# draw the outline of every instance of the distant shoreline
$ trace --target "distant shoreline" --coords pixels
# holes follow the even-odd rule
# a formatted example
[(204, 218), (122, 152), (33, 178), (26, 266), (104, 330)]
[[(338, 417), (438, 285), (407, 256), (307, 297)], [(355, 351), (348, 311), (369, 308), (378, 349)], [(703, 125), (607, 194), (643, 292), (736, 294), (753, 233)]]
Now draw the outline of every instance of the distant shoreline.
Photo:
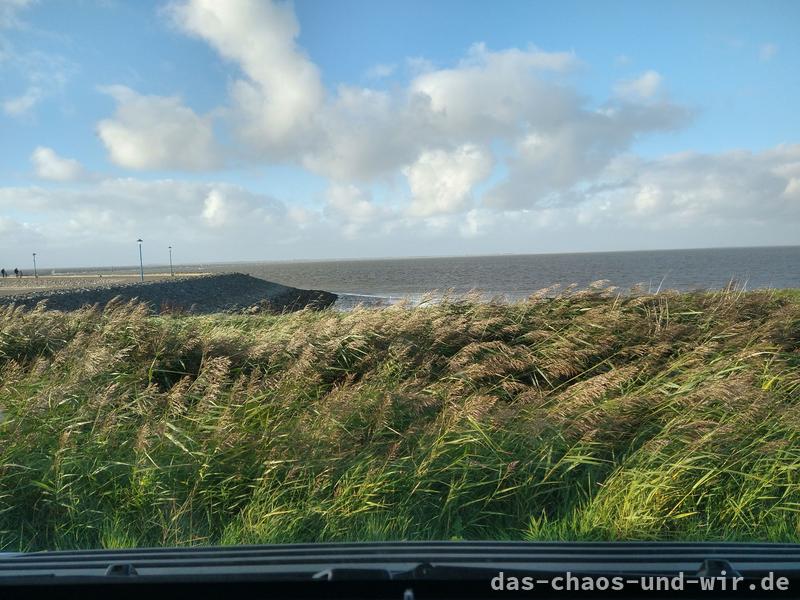
[[(638, 286), (651, 291), (671, 289), (680, 291), (725, 289), (730, 286), (749, 290), (800, 288), (800, 275), (795, 267), (800, 261), (800, 247), (783, 247), (605, 253), (548, 255), (517, 255), (486, 257), (307, 262), (255, 262), (198, 266), (174, 265), (179, 274), (186, 277), (207, 273), (238, 272), (301, 289), (326, 290), (341, 296), (338, 306), (361, 301), (368, 305), (392, 303), (407, 298), (411, 300), (431, 292), (443, 293), (449, 290), (457, 294), (479, 289), (487, 297), (504, 296), (510, 299), (520, 299), (555, 285), (585, 287), (602, 279), (624, 291)], [(61, 269), (44, 285), (40, 282), (35, 287), (71, 287), (104, 285), (108, 282), (135, 282), (139, 274), (138, 267), (122, 271), (116, 266), (113, 271), (100, 269), (67, 272)], [(151, 280), (166, 276), (170, 269), (164, 265), (145, 267), (145, 279)], [(16, 289), (18, 281), (9, 278), (0, 284), (0, 297), (9, 293), (25, 293)], [(23, 286), (33, 286), (29, 279)]]
[[(778, 245), (686, 247), (678, 248), (626, 249), (602, 250), (581, 250), (538, 252), (506, 252), (467, 254), (439, 254), (400, 256), (384, 255), (365, 257), (330, 257), (269, 259), (263, 258), (234, 260), (186, 262), (179, 264), (182, 269), (190, 268), (219, 267), (230, 265), (252, 265), (265, 264), (284, 265), (314, 263), (387, 261), (442, 259), (470, 259), (512, 257), (592, 255), (619, 254), (689, 252), (727, 250), (746, 250), (800, 248), (800, 244), (780, 244)], [(83, 271), (117, 271), (121, 273), (134, 272), (138, 274), (140, 266), (132, 264), (103, 266), (99, 265), (56, 267), (42, 267), (41, 271), (68, 273), (79, 273)], [(148, 269), (169, 269), (168, 265), (160, 263), (144, 264), (146, 274)]]

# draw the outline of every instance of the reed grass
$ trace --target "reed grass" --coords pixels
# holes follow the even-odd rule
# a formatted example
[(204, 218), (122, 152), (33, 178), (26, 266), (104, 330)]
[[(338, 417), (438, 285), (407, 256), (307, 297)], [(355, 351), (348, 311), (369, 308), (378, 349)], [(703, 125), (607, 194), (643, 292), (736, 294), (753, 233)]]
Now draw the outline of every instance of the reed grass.
[(506, 304), (466, 296), (419, 308), (358, 309), (350, 313), (305, 311), (281, 315), (149, 316), (142, 305), (118, 303), (68, 312), (0, 307), (0, 550), (290, 542), (455, 539), (548, 540), (719, 540), (800, 541), (800, 295), (790, 292), (661, 293), (617, 296), (602, 288)]

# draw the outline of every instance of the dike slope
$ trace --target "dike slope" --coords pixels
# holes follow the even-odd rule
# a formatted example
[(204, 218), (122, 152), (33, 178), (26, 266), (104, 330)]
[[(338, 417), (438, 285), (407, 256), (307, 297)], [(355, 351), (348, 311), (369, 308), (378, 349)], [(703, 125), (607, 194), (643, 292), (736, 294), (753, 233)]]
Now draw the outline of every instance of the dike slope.
[(298, 289), (239, 273), (230, 273), (188, 277), (177, 277), (173, 280), (111, 285), (76, 289), (44, 291), (0, 297), (0, 305), (14, 304), (20, 306), (33, 307), (44, 300), (48, 309), (68, 311), (95, 304), (104, 306), (113, 299), (118, 298), (123, 301), (137, 299), (148, 304), (153, 312), (185, 312), (195, 314), (207, 314), (221, 312), (241, 312), (246, 313), (295, 311), (306, 307), (322, 309), (332, 305), (338, 296), (325, 291)]

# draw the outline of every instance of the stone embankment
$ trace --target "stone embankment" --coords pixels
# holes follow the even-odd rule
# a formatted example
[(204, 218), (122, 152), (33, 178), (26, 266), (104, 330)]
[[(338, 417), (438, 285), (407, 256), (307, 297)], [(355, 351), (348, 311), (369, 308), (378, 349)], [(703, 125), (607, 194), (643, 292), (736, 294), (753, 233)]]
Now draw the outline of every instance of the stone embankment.
[(45, 300), (47, 308), (57, 310), (74, 310), (89, 304), (103, 306), (116, 297), (124, 301), (137, 299), (148, 304), (153, 312), (185, 312), (195, 314), (205, 314), (219, 312), (238, 312), (250, 314), (262, 312), (285, 312), (299, 310), (306, 307), (320, 309), (329, 307), (336, 301), (337, 295), (324, 291), (293, 288), (240, 273), (230, 273), (176, 278), (164, 281), (134, 283), (61, 290), (50, 290), (0, 297), (0, 304), (12, 304), (33, 307)]

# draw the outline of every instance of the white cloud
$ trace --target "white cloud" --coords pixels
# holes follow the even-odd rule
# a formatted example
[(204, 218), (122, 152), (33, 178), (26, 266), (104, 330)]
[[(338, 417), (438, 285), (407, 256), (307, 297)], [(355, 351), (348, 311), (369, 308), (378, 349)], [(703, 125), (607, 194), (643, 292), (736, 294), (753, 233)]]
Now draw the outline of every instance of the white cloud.
[[(800, 195), (797, 191), (797, 183), (800, 179), (800, 145), (781, 145), (763, 152), (733, 151), (716, 154), (682, 153), (651, 160), (629, 158), (609, 167), (598, 179), (605, 179), (606, 184), (587, 191), (581, 199), (587, 220), (612, 220), (629, 224), (644, 223), (653, 228), (688, 227), (726, 223), (755, 224), (800, 224)], [(612, 211), (597, 211), (600, 206), (614, 207)]]
[(373, 79), (380, 79), (385, 78), (390, 76), (394, 73), (396, 69), (396, 65), (392, 64), (376, 64), (369, 68), (366, 73), (366, 77)]
[(61, 157), (51, 148), (39, 146), (34, 151), (31, 156), (31, 161), (34, 166), (36, 175), (41, 179), (57, 181), (74, 181), (85, 179), (88, 175), (79, 161), (72, 159)]
[(490, 232), (496, 224), (497, 219), (497, 215), (494, 211), (490, 211), (485, 209), (472, 209), (466, 213), (464, 220), (460, 227), (460, 231), (461, 235), (467, 238), (476, 237)]
[(236, 230), (250, 226), (253, 222), (265, 225), (270, 225), (283, 220), (286, 216), (286, 208), (283, 204), (271, 198), (254, 194), (242, 188), (228, 185), (213, 185), (208, 187), (208, 191), (203, 201), (201, 216), (207, 225), (213, 229), (230, 228)]
[[(299, 26), (290, 3), (248, 0), (191, 0), (172, 3), (166, 12), (181, 31), (204, 41), (237, 70), (231, 79), (227, 106), (200, 116), (176, 97), (147, 96), (119, 86), (106, 89), (118, 101), (116, 114), (98, 124), (98, 131), (115, 164), (134, 169), (206, 170), (238, 160), (255, 167), (278, 162), (298, 165), (328, 179), (323, 208), (288, 206), (235, 186), (167, 181), (105, 180), (85, 192), (29, 190), (22, 194), (34, 213), (38, 203), (64, 215), (62, 205), (74, 207), (65, 222), (70, 235), (94, 231), (101, 235), (133, 234), (147, 227), (168, 236), (179, 230), (200, 231), (199, 237), (260, 247), (266, 230), (270, 240), (300, 248), (338, 248), (338, 242), (374, 254), (394, 240), (416, 250), (418, 239), (443, 247), (463, 239), (499, 246), (510, 239), (505, 229), (539, 240), (556, 240), (554, 232), (603, 230), (608, 241), (611, 231), (629, 233), (625, 240), (650, 240), (639, 233), (670, 225), (699, 236), (698, 222), (729, 223), (731, 240), (754, 223), (768, 223), (784, 233), (797, 219), (796, 207), (800, 193), (800, 158), (791, 158), (794, 147), (781, 147), (765, 153), (689, 154), (644, 161), (626, 154), (638, 139), (653, 132), (672, 131), (687, 125), (693, 114), (670, 99), (662, 75), (648, 70), (611, 88), (608, 98), (587, 98), (572, 80), (581, 63), (572, 52), (551, 52), (534, 47), (491, 50), (481, 43), (471, 46), (462, 60), (444, 66), (412, 58), (401, 71), (407, 81), (384, 88), (342, 84), (326, 91), (318, 68), (298, 45)], [(370, 75), (380, 78), (395, 73), (393, 65), (375, 65)], [(214, 143), (214, 127), (234, 143), (224, 149)], [(489, 178), (497, 183), (477, 197)]]
[(291, 222), (301, 228), (307, 227), (319, 221), (320, 217), (319, 213), (302, 206), (290, 206), (287, 211), (287, 215)]
[[(488, 205), (509, 206), (530, 203), (527, 191), (522, 199), (519, 193), (535, 177), (534, 194), (572, 185), (592, 176), (643, 132), (675, 128), (686, 118), (686, 111), (662, 98), (660, 75), (650, 71), (633, 81), (620, 84), (618, 95), (600, 111), (587, 109), (588, 101), (565, 76), (582, 65), (572, 52), (550, 52), (534, 47), (493, 51), (477, 42), (453, 68), (437, 68), (425, 61), (419, 61), (407, 86), (381, 90), (344, 85), (326, 94), (318, 68), (297, 45), (299, 26), (290, 4), (238, 0), (222, 3), (209, 0), (188, 0), (171, 3), (166, 12), (181, 31), (206, 41), (219, 55), (237, 65), (242, 75), (231, 84), (230, 103), (219, 125), (231, 125), (242, 144), (236, 158), (255, 163), (294, 162), (339, 184), (365, 184), (396, 179), (407, 168), (418, 183), (411, 214), (468, 209), (467, 194), (444, 192), (432, 194), (419, 173), (430, 158), (468, 144), (485, 147), (499, 140), (516, 147), (520, 154), (509, 157), (510, 182)], [(135, 168), (159, 168), (178, 157), (190, 164), (171, 164), (176, 168), (206, 168), (211, 161), (172, 151), (176, 144), (162, 140), (164, 129), (158, 117), (122, 122), (123, 104), (116, 119), (101, 123), (100, 132), (116, 163)], [(186, 116), (187, 128), (204, 132), (204, 143), (191, 143), (193, 149), (211, 145), (211, 124), (197, 125), (200, 117), (169, 99)], [(387, 65), (378, 65), (373, 74), (387, 74)], [(533, 140), (545, 140), (537, 150)]]
[(223, 2), (212, 0), (191, 0), (173, 3), (168, 10), (174, 22), (184, 31), (208, 42), (221, 56), (238, 64), (246, 77), (233, 82), (231, 93), (239, 134), (249, 145), (272, 157), (282, 157), (302, 146), (312, 126), (312, 118), (323, 102), (324, 92), (317, 67), (296, 45), (295, 40), (300, 30), (291, 5), (255, 0), (230, 0)]
[(39, 101), (44, 97), (41, 89), (35, 86), (31, 86), (21, 95), (4, 100), (2, 106), (6, 115), (14, 117), (20, 117), (30, 113)]
[(229, 219), (229, 215), (230, 211), (225, 198), (218, 190), (212, 190), (206, 198), (204, 202), (202, 215), (208, 224), (214, 227), (219, 227), (224, 225)]
[(377, 209), (373, 204), (368, 193), (352, 184), (348, 185), (343, 185), (335, 184), (330, 186), (326, 193), (327, 201), (327, 208), (331, 214), (340, 215), (350, 221), (368, 221), (373, 219), (377, 214)]
[(50, 248), (50, 261), (56, 260), (55, 249), (65, 256), (91, 254), (92, 250), (103, 252), (93, 260), (112, 260), (116, 251), (129, 246), (140, 236), (151, 247), (159, 241), (181, 245), (185, 251), (184, 256), (207, 254), (209, 248), (214, 248), (219, 260), (241, 257), (266, 243), (294, 235), (285, 204), (275, 199), (228, 183), (163, 180), (147, 181), (126, 178), (101, 180), (89, 186), (71, 187), (0, 187), (0, 214), (10, 209), (23, 214), (29, 230), (37, 232), (39, 248)]
[(557, 127), (533, 129), (523, 133), (516, 141), (513, 154), (507, 159), (508, 173), (506, 179), (488, 191), (483, 200), (486, 206), (502, 209), (546, 206), (573, 202), (575, 186), (592, 182), (614, 158), (624, 152), (638, 136), (651, 131), (666, 131), (676, 129), (684, 125), (690, 117), (688, 111), (665, 100), (644, 105), (626, 102), (610, 103), (600, 110), (590, 111), (583, 108), (575, 108), (573, 114)]
[[(184, 217), (188, 219), (200, 219), (206, 204), (206, 199), (215, 191), (225, 197), (236, 201), (242, 210), (239, 216), (246, 219), (252, 217), (252, 210), (263, 209), (276, 214), (285, 211), (283, 204), (267, 196), (251, 192), (240, 186), (222, 182), (200, 182), (165, 179), (151, 181), (131, 178), (110, 178), (99, 180), (92, 186), (50, 188), (34, 186), (0, 188), (0, 208), (21, 207), (32, 214), (46, 215), (52, 211), (70, 212), (76, 209), (97, 209), (110, 210), (118, 217), (139, 216), (156, 222), (163, 217)], [(15, 206), (14, 195), (19, 194), (19, 201)]]
[(533, 48), (526, 51), (515, 49), (496, 52), (489, 51), (484, 44), (476, 44), (471, 47), (467, 57), (455, 68), (426, 72), (413, 80), (409, 89), (420, 105), (428, 107), (430, 124), (443, 134), (482, 139), (512, 133), (524, 124), (545, 126), (565, 118), (578, 100), (574, 91), (536, 76), (541, 71), (563, 72), (575, 68), (579, 63), (573, 54), (560, 52), (550, 53)]
[[(230, 109), (226, 115), (250, 153), (249, 159), (256, 162), (294, 161), (317, 173), (340, 181), (367, 180), (394, 175), (400, 168), (415, 161), (424, 150), (482, 141), (497, 135), (508, 135), (525, 122), (546, 123), (562, 117), (578, 99), (573, 90), (539, 79), (538, 73), (566, 73), (581, 64), (571, 52), (546, 52), (534, 47), (493, 52), (483, 44), (475, 44), (456, 68), (436, 70), (427, 62), (405, 89), (393, 89), (388, 92), (342, 85), (332, 94), (326, 96), (317, 67), (297, 45), (298, 24), (290, 4), (241, 0), (222, 3), (206, 0), (189, 0), (172, 3), (166, 12), (182, 31), (204, 40), (224, 58), (235, 63), (244, 75), (231, 85)], [(370, 74), (385, 77), (394, 68), (390, 65), (377, 65)]]
[(435, 70), (434, 64), (427, 58), (420, 56), (415, 56), (411, 57), (407, 57), (405, 61), (405, 65), (409, 72), (415, 77)]
[(661, 75), (656, 71), (650, 70), (633, 79), (620, 82), (615, 87), (616, 94), (623, 98), (635, 100), (644, 100), (652, 98), (661, 91), (662, 84), (663, 80)]
[[(6, 73), (15, 74), (8, 80), (18, 79), (22, 81), (20, 89), (13, 91), (6, 86), (2, 90), (3, 98), (0, 104), (5, 115), (16, 118), (26, 118), (32, 115), (34, 111), (43, 101), (57, 96), (63, 91), (70, 79), (79, 69), (77, 65), (63, 56), (37, 50), (27, 51), (18, 50), (7, 40), (0, 36), (0, 82), (6, 78)], [(15, 26), (23, 26), (15, 21)]]
[(411, 215), (424, 217), (461, 211), (468, 207), (472, 199), (471, 193), (474, 185), (490, 175), (493, 165), (492, 156), (484, 149), (472, 144), (466, 144), (450, 152), (442, 150), (426, 151), (421, 154), (414, 164), (404, 170), (412, 195), (412, 202), (409, 211)]
[(201, 117), (182, 104), (180, 98), (141, 95), (124, 86), (110, 86), (101, 89), (117, 100), (117, 110), (113, 118), (102, 120), (97, 127), (99, 136), (109, 152), (111, 160), (122, 167), (139, 170), (150, 169), (170, 169), (201, 170), (213, 168), (220, 163), (215, 146), (211, 117)]
[(515, 49), (491, 52), (482, 44), (475, 44), (456, 68), (435, 70), (430, 65), (412, 79), (406, 88), (383, 91), (343, 85), (317, 114), (314, 141), (302, 154), (301, 163), (312, 171), (340, 181), (365, 180), (394, 176), (398, 170), (417, 161), (425, 151), (448, 150), (463, 144), (489, 142), (495, 139), (511, 136), (525, 127), (549, 128), (569, 119), (580, 107), (581, 100), (573, 89), (541, 78), (542, 71), (561, 73), (575, 68), (579, 63), (571, 53), (551, 53), (532, 48), (524, 51)]
[[(579, 65), (573, 53), (543, 51), (536, 48), (491, 52), (482, 44), (475, 44), (457, 69), (424, 72), (417, 76), (408, 89), (388, 95), (374, 90), (342, 86), (333, 98), (327, 99), (317, 67), (295, 43), (300, 29), (290, 4), (237, 0), (223, 3), (206, 0), (191, 0), (171, 4), (168, 13), (180, 29), (209, 43), (221, 56), (238, 64), (245, 77), (235, 81), (231, 89), (231, 117), (242, 140), (256, 153), (258, 160), (289, 160), (301, 162), (312, 170), (338, 179), (375, 177), (409, 163), (432, 144), (426, 143), (432, 135), (446, 136), (457, 132), (464, 142), (478, 131), (492, 136), (498, 127), (513, 128), (523, 119), (539, 118), (545, 120), (559, 109), (560, 96), (557, 86), (537, 82), (535, 72), (564, 72)], [(433, 145), (451, 146), (456, 140), (448, 139)], [(385, 75), (389, 70), (385, 64), (374, 73)]]
[(364, 224), (372, 221), (381, 216), (382, 211), (372, 200), (370, 192), (351, 184), (331, 184), (326, 193), (326, 214), (333, 217), (338, 218), (350, 223)]
[(763, 61), (768, 61), (772, 59), (778, 52), (779, 48), (777, 44), (773, 43), (765, 43), (760, 46), (759, 51), (759, 58)]
[(796, 244), (800, 221), (800, 145), (781, 145), (762, 152), (737, 151), (714, 154), (683, 153), (650, 160), (624, 155), (612, 159), (596, 174), (559, 201), (540, 206), (472, 207), (466, 202), (460, 212), (411, 215), (409, 210), (396, 210), (405, 199), (388, 189), (377, 202), (368, 188), (336, 182), (328, 188), (322, 212), (307, 206), (289, 206), (268, 196), (226, 183), (164, 180), (109, 179), (78, 186), (0, 188), (0, 215), (13, 209), (15, 217), (0, 216), (0, 247), (9, 261), (24, 260), (33, 247), (51, 263), (106, 262), (134, 263), (135, 239), (145, 238), (146, 262), (173, 243), (187, 260), (239, 260), (249, 258), (343, 256), (409, 253), (463, 253), (466, 239), (471, 252), (553, 251), (752, 244)]
[(18, 27), (20, 24), (17, 14), (20, 12), (34, 4), (34, 0), (0, 0), (0, 29), (7, 28)]
[(436, 133), (429, 128), (424, 127), (426, 113), (405, 97), (399, 97), (388, 92), (348, 86), (341, 86), (335, 99), (331, 101), (317, 119), (317, 131), (314, 145), (307, 148), (300, 158), (303, 166), (314, 172), (340, 181), (367, 180), (394, 175), (399, 168), (413, 161), (427, 142), (436, 146)]

